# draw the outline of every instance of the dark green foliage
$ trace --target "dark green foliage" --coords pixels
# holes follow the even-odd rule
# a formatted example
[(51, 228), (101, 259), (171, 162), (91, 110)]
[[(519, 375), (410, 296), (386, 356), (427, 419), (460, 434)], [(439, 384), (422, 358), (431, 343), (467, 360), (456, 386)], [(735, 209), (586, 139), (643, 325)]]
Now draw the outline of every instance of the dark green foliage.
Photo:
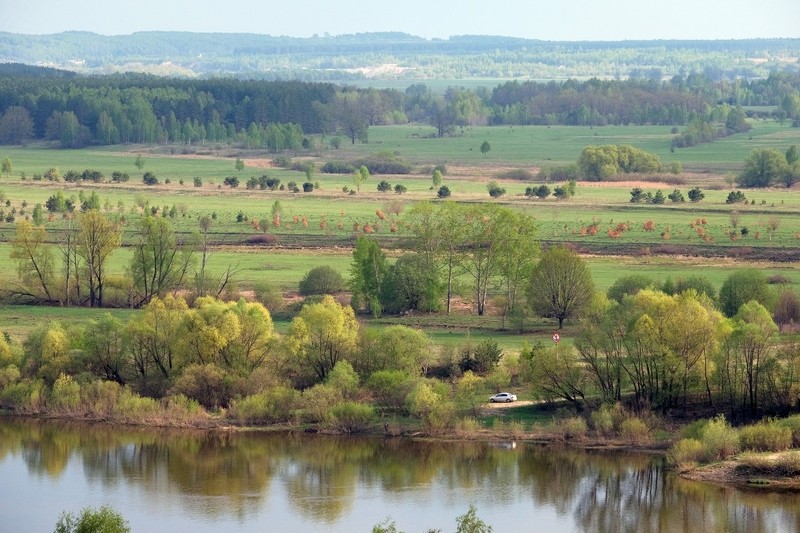
[(186, 367), (174, 383), (173, 391), (195, 400), (208, 409), (214, 409), (227, 406), (232, 396), (231, 379), (223, 369), (213, 364), (202, 365), (198, 364), (193, 364)]
[(701, 201), (705, 195), (699, 187), (693, 187), (687, 194), (690, 201), (695, 203)]
[(661, 162), (659, 157), (655, 155), (629, 145), (606, 145), (596, 146), (590, 145), (583, 149), (578, 161), (578, 167), (583, 177), (590, 181), (602, 181), (621, 173), (625, 174), (634, 173), (649, 173), (661, 171)]
[(721, 311), (728, 317), (734, 316), (742, 305), (752, 300), (759, 302), (766, 308), (771, 310), (775, 297), (773, 291), (769, 286), (767, 277), (760, 271), (755, 269), (748, 269), (735, 272), (726, 279), (719, 291), (719, 303)]
[(350, 284), (355, 308), (362, 306), (375, 317), (379, 316), (381, 312), (381, 304), (380, 297), (383, 281), (388, 267), (385, 254), (381, 251), (380, 246), (377, 242), (365, 236), (361, 236), (357, 239), (353, 254), (353, 262), (351, 266), (351, 273)]
[(112, 172), (112, 182), (118, 183), (123, 182), (125, 182), (129, 181), (129, 175), (126, 173), (121, 172), (117, 171), (113, 171), (115, 172)]
[(330, 161), (332, 162), (327, 162), (321, 167), (320, 172), (327, 174), (351, 174), (356, 171), (356, 166), (354, 164), (340, 161)]
[(239, 184), (239, 180), (238, 177), (234, 176), (228, 176), (224, 178), (223, 184), (232, 188), (237, 188)]
[(394, 192), (397, 194), (402, 194), (406, 192), (407, 192), (407, 188), (405, 185), (401, 184), (396, 184), (394, 187)]
[(579, 172), (577, 164), (566, 165), (568, 166), (547, 167), (543, 167), (539, 170), (537, 178), (541, 181), (545, 181), (556, 182), (574, 180), (579, 178)]
[(631, 197), (630, 202), (633, 203), (650, 203), (653, 197), (651, 192), (645, 192), (642, 188), (636, 187), (631, 190), (630, 193)]
[(738, 191), (731, 191), (728, 195), (726, 199), (726, 204), (730, 204), (746, 202), (747, 200), (743, 192), (736, 190)]
[(462, 349), (462, 357), (459, 363), (459, 367), (462, 372), (470, 371), (481, 374), (491, 372), (497, 365), (502, 355), (502, 350), (494, 340), (490, 338), (474, 346), (469, 344)]
[(378, 192), (387, 192), (391, 190), (391, 185), (388, 181), (384, 180), (383, 180), (378, 183), (377, 188)]
[(611, 299), (621, 303), (625, 296), (634, 295), (641, 290), (654, 288), (654, 281), (650, 278), (644, 275), (639, 275), (635, 274), (618, 278), (607, 291), (607, 296)]
[(354, 169), (363, 166), (368, 169), (370, 174), (388, 174), (392, 175), (403, 174), (410, 174), (412, 170), (412, 165), (408, 162), (403, 160), (392, 154), (381, 153), (365, 159), (356, 160), (352, 162)]
[(401, 313), (408, 310), (431, 311), (438, 311), (441, 307), (440, 301), (444, 294), (444, 286), (439, 279), (438, 272), (427, 267), (422, 257), (415, 254), (404, 254), (388, 270), (382, 284), (380, 298), (383, 309), (388, 313)]
[(449, 188), (445, 184), (438, 189), (437, 194), (438, 198), (447, 198), (451, 196), (451, 192)]
[(553, 196), (560, 200), (568, 198), (569, 196), (568, 192), (565, 187), (561, 186), (557, 187), (555, 187), (553, 191)]
[(160, 182), (157, 178), (152, 172), (149, 171), (144, 173), (142, 180), (144, 184), (152, 186), (152, 185), (156, 185)]
[(313, 295), (335, 294), (343, 290), (345, 284), (344, 280), (340, 274), (332, 268), (328, 266), (322, 266), (314, 268), (306, 273), (299, 283), (299, 293), (304, 296)]
[(686, 202), (685, 201), (684, 197), (681, 191), (677, 189), (676, 188), (673, 192), (668, 195), (668, 198), (674, 203)]
[(304, 192), (309, 193), (307, 192), (312, 192), (315, 188), (314, 183), (310, 182), (304, 182), (302, 186)]
[(713, 301), (716, 299), (716, 291), (715, 287), (708, 278), (701, 276), (689, 276), (687, 277), (680, 277), (674, 280), (670, 278), (666, 280), (661, 288), (663, 292), (669, 295), (679, 294), (692, 289), (700, 295), (704, 295)]
[(662, 191), (658, 190), (652, 197), (651, 199), (651, 203), (654, 204), (658, 205), (666, 203), (665, 202), (665, 197)]
[(196, 187), (202, 187), (203, 183), (202, 184), (202, 179), (199, 177), (194, 177), (193, 180), (193, 185)]
[(498, 198), (504, 195), (506, 192), (505, 188), (499, 186), (496, 182), (493, 181), (488, 184), (487, 189), (489, 195), (493, 198)]
[(752, 151), (745, 161), (743, 169), (737, 180), (738, 184), (743, 187), (767, 187), (775, 183), (782, 182), (785, 175), (789, 170), (785, 155), (773, 148), (765, 148), (763, 149), (756, 149)]

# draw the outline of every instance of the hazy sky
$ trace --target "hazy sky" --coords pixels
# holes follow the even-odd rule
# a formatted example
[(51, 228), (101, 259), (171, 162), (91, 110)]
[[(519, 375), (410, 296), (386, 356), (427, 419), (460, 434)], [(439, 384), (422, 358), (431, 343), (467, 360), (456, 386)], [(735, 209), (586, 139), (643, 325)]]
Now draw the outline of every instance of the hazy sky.
[(327, 33), (334, 35), (376, 31), (400, 31), (428, 38), (470, 34), (514, 36), (550, 40), (703, 39), (774, 37), (800, 37), (800, 0), (407, 0), (0, 0), (0, 31), (31, 34), (47, 34), (79, 29), (112, 36), (150, 30), (209, 32), (240, 32), (303, 37)]

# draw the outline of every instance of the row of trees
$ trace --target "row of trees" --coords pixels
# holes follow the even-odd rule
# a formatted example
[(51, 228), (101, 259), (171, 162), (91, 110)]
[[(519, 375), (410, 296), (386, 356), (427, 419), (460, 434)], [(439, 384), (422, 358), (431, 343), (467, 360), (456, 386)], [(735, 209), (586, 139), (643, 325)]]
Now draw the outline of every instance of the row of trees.
[[(405, 91), (348, 88), (321, 83), (243, 81), (227, 79), (177, 80), (131, 75), (95, 78), (21, 74), (0, 79), (0, 144), (18, 144), (31, 139), (51, 139), (66, 147), (79, 147), (87, 144), (166, 143), (240, 142), (247, 147), (297, 148), (298, 132), (340, 134), (353, 141), (366, 139), (368, 126), (410, 122), (430, 123), (442, 137), (457, 127), (485, 124), (565, 124), (570, 125), (651, 124), (690, 125), (679, 142), (696, 142), (706, 128), (717, 132), (716, 123), (733, 132), (745, 128), (743, 105), (778, 105), (780, 117), (796, 121), (800, 115), (800, 75), (779, 72), (764, 80), (713, 83), (702, 76), (692, 75), (662, 83), (634, 79), (623, 81), (603, 80), (552, 82), (548, 84), (509, 82), (491, 90), (450, 87), (442, 96), (423, 84), (410, 85)], [(297, 128), (289, 132), (275, 130), (275, 125)]]

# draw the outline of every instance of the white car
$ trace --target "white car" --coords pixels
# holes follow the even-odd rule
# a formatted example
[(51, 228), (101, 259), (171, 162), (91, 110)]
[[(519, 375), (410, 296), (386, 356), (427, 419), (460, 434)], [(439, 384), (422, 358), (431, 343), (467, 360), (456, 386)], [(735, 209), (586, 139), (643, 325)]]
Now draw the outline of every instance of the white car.
[(506, 403), (513, 402), (517, 400), (517, 396), (513, 394), (506, 392), (501, 392), (489, 398), (489, 402), (496, 403)]

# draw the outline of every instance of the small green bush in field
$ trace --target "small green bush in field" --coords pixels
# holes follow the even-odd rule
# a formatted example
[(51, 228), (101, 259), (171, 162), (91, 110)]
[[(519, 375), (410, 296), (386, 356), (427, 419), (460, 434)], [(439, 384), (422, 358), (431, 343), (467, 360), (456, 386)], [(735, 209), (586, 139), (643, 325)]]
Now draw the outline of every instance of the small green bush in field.
[(791, 447), (792, 443), (792, 430), (788, 427), (782, 426), (773, 421), (764, 421), (756, 424), (744, 427), (739, 430), (739, 435), (742, 449), (756, 451), (778, 451), (785, 450)]

